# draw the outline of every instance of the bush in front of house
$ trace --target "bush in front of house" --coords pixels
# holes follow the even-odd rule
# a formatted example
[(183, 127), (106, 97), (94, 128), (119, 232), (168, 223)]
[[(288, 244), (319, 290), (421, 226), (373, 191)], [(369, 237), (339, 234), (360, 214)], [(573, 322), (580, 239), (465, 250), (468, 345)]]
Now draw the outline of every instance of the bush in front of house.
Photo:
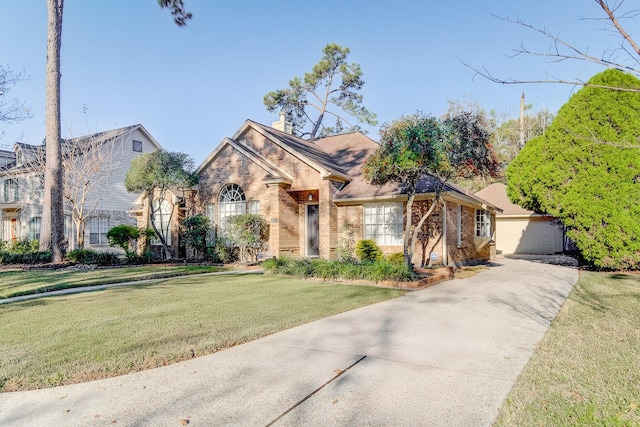
[(66, 258), (69, 261), (80, 264), (110, 265), (114, 265), (119, 264), (119, 260), (116, 254), (109, 252), (97, 251), (89, 249), (75, 249), (67, 253)]
[(238, 248), (236, 247), (230, 242), (222, 238), (216, 238), (213, 245), (207, 247), (207, 254), (211, 260), (215, 263), (221, 263), (226, 264), (234, 262), (239, 259), (238, 252)]
[(125, 252), (126, 257), (130, 259), (135, 256), (134, 245), (136, 241), (140, 236), (140, 230), (133, 226), (124, 224), (121, 224), (110, 229), (106, 234), (110, 246), (122, 248)]
[(269, 224), (263, 216), (256, 214), (246, 213), (248, 214), (234, 215), (227, 218), (229, 225), (227, 232), (227, 240), (238, 248), (240, 261), (247, 262), (257, 262), (258, 255), (266, 250), (268, 246), (269, 232)]
[(366, 239), (357, 242), (355, 252), (356, 250), (356, 255), (359, 261), (365, 263), (371, 263), (380, 261), (384, 258), (382, 252), (379, 247), (374, 240)]
[(302, 278), (309, 278), (314, 277), (326, 280), (366, 280), (376, 282), (389, 280), (398, 281), (410, 281), (415, 280), (416, 276), (412, 269), (403, 263), (393, 264), (383, 260), (374, 262), (362, 263), (335, 261), (330, 261), (322, 259), (297, 259), (286, 257), (267, 259), (262, 264), (263, 269), (270, 273), (287, 275)]
[(386, 259), (390, 264), (403, 264), (404, 262), (404, 253), (402, 252), (397, 252), (387, 256)]
[(51, 262), (51, 252), (47, 251), (43, 252), (39, 251), (39, 242), (36, 240), (18, 240), (10, 242), (0, 242), (0, 264), (42, 264)]
[(180, 231), (183, 242), (195, 250), (194, 258), (198, 258), (201, 255), (206, 254), (207, 250), (207, 237), (211, 230), (211, 226), (210, 219), (204, 215), (199, 214), (184, 218), (181, 222), (181, 226)]

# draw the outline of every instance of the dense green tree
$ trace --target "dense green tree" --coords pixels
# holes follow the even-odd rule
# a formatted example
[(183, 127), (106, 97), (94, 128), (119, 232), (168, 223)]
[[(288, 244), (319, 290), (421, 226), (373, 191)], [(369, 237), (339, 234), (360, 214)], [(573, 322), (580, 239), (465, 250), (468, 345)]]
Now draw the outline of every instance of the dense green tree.
[[(158, 223), (160, 217), (162, 221), (162, 212), (158, 211), (162, 208), (162, 202), (165, 198), (167, 190), (173, 187), (189, 187), (197, 183), (197, 175), (193, 172), (194, 163), (190, 156), (184, 153), (176, 152), (169, 152), (162, 150), (157, 150), (139, 156), (133, 159), (125, 178), (125, 186), (128, 192), (145, 194), (150, 208), (151, 225), (161, 242), (166, 258), (171, 258), (165, 234), (161, 231), (167, 225)], [(172, 215), (172, 209), (168, 215)], [(171, 216), (168, 221), (170, 224)]]
[(195, 258), (200, 254), (206, 253), (208, 241), (207, 242), (207, 237), (211, 230), (211, 226), (210, 219), (204, 215), (200, 214), (184, 218), (181, 222), (181, 226), (182, 242), (192, 247), (195, 251)]
[[(567, 228), (567, 236), (575, 242), (583, 258), (597, 267), (635, 269), (640, 266), (640, 152), (637, 147), (640, 130), (640, 97), (631, 90), (640, 90), (640, 80), (619, 70), (609, 69), (590, 79), (587, 86), (579, 91), (560, 109), (555, 120), (545, 134), (529, 141), (507, 169), (508, 193), (511, 200), (528, 209), (558, 217)], [(602, 86), (628, 89), (632, 91), (603, 89)]]
[(110, 229), (107, 233), (107, 237), (110, 246), (122, 248), (125, 252), (126, 258), (133, 258), (135, 252), (133, 248), (135, 243), (140, 236), (140, 230), (133, 226), (124, 224), (121, 224)]
[[(410, 266), (413, 257), (415, 245), (420, 229), (435, 209), (442, 204), (441, 194), (446, 182), (458, 176), (468, 173), (469, 165), (473, 165), (473, 170), (479, 174), (495, 174), (495, 167), (493, 162), (483, 158), (484, 156), (495, 157), (486, 144), (486, 134), (481, 138), (472, 138), (473, 126), (468, 127), (455, 125), (450, 121), (442, 121), (436, 118), (419, 114), (409, 116), (404, 116), (381, 129), (380, 146), (366, 162), (363, 168), (364, 175), (369, 182), (375, 185), (384, 185), (388, 183), (399, 183), (407, 195), (406, 218), (412, 218), (413, 204), (420, 186), (426, 185), (436, 195), (434, 200), (415, 225), (409, 220), (405, 225), (403, 246), (405, 261)], [(476, 150), (473, 143), (485, 147)]]
[[(312, 140), (319, 136), (332, 134), (359, 129), (357, 125), (351, 124), (341, 111), (355, 118), (357, 122), (372, 125), (377, 125), (376, 115), (367, 110), (362, 104), (362, 96), (359, 92), (364, 84), (359, 64), (347, 62), (347, 56), (350, 52), (349, 48), (340, 46), (336, 44), (327, 44), (323, 50), (324, 56), (313, 68), (311, 72), (305, 74), (303, 79), (296, 77), (289, 82), (289, 88), (270, 92), (264, 96), (264, 104), (269, 112), (277, 110), (284, 112), (287, 120), (291, 121), (294, 133), (303, 136), (308, 136)], [(336, 127), (327, 127), (322, 124), (326, 114), (336, 119)], [(311, 127), (311, 131), (303, 132), (308, 123)], [(337, 110), (332, 109), (337, 106)]]

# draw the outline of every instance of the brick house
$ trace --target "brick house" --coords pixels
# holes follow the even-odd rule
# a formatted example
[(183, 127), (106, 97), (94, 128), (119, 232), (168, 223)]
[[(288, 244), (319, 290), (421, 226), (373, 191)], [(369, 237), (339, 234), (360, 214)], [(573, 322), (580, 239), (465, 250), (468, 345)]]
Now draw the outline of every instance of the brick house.
[[(197, 168), (199, 182), (190, 207), (184, 195), (171, 192), (167, 198), (168, 209), (179, 209), (182, 202), (182, 210), (206, 215), (210, 218), (218, 235), (224, 235), (225, 220), (228, 216), (247, 212), (261, 214), (270, 225), (268, 256), (319, 257), (330, 259), (334, 257), (338, 239), (347, 228), (354, 233), (355, 240), (374, 239), (385, 254), (401, 252), (406, 197), (399, 185), (373, 186), (364, 181), (360, 171), (364, 162), (378, 146), (376, 142), (358, 132), (326, 137), (311, 142), (294, 136), (288, 132), (290, 127), (282, 118), (270, 127), (247, 120), (232, 137), (224, 139)], [(444, 191), (445, 209), (438, 208), (424, 226), (414, 256), (414, 265), (440, 264), (453, 265), (489, 259), (495, 251), (494, 236), (496, 207), (448, 183)], [(414, 218), (423, 209), (427, 209), (434, 197), (431, 180), (424, 179), (414, 205)], [(139, 226), (146, 226), (148, 215), (143, 213), (144, 200), (138, 199)], [(171, 225), (172, 233), (177, 233), (177, 226)]]

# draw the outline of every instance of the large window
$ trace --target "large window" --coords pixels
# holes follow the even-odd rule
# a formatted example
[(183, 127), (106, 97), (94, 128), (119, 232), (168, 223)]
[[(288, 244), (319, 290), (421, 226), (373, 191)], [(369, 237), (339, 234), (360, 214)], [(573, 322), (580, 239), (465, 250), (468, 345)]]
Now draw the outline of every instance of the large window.
[[(157, 199), (153, 201), (151, 214), (155, 225), (164, 238), (167, 245), (171, 244), (170, 222), (171, 218), (171, 207), (167, 200), (163, 199)], [(160, 244), (160, 241), (154, 243)]]
[(44, 194), (44, 177), (42, 174), (38, 174), (31, 177), (29, 183), (30, 181), (30, 189), (31, 197), (33, 200), (38, 202), (43, 200)]
[(379, 203), (377, 204), (370, 204), (364, 205), (364, 238), (373, 240), (380, 245), (402, 245), (403, 241), (403, 203)]
[(218, 202), (218, 231), (220, 235), (224, 235), (225, 231), (228, 227), (228, 218), (235, 215), (240, 215), (248, 213), (256, 214), (260, 213), (259, 201), (255, 200), (247, 200), (244, 192), (240, 186), (236, 184), (228, 184), (221, 190)]
[(38, 241), (40, 240), (41, 228), (41, 217), (32, 217), (30, 220), (29, 237), (31, 241), (35, 240)]
[(96, 218), (92, 218), (89, 222), (89, 243), (92, 245), (104, 245), (108, 244), (107, 233), (109, 230), (109, 218), (105, 217), (98, 217)]
[(14, 202), (19, 200), (19, 191), (18, 184), (17, 180), (13, 179), (4, 179), (4, 202)]
[(491, 226), (490, 215), (488, 210), (476, 210), (476, 219), (475, 223), (476, 227), (476, 237), (491, 237)]

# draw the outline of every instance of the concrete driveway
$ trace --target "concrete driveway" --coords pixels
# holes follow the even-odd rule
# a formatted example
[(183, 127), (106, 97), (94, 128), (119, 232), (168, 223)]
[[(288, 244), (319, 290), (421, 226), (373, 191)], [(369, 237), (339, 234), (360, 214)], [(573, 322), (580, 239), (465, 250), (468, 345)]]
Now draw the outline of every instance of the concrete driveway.
[(487, 270), (471, 278), (446, 282), (396, 299), (355, 310), (298, 327), (212, 355), (165, 367), (110, 379), (44, 390), (0, 394), (0, 425), (15, 426), (269, 426), (490, 426), (506, 396), (578, 278), (578, 271), (566, 258), (557, 258), (567, 265), (559, 265), (551, 258), (540, 257), (528, 259), (499, 259)]

